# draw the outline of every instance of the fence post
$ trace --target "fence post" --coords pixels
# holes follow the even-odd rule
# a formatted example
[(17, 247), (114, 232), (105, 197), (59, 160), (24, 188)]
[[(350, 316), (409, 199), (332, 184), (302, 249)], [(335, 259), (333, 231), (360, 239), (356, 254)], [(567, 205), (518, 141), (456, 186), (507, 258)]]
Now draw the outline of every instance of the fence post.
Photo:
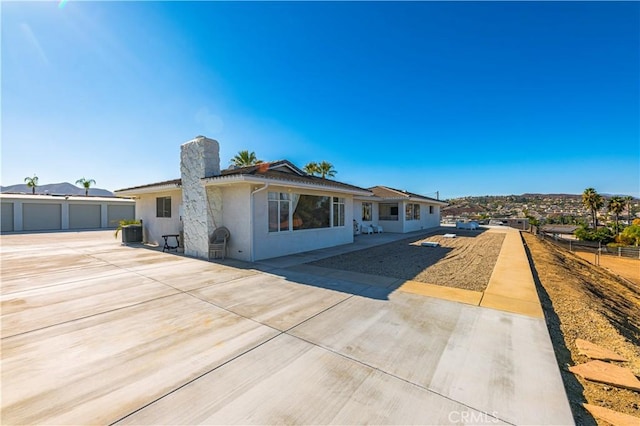
[(618, 247), (618, 257), (621, 257), (621, 247)]

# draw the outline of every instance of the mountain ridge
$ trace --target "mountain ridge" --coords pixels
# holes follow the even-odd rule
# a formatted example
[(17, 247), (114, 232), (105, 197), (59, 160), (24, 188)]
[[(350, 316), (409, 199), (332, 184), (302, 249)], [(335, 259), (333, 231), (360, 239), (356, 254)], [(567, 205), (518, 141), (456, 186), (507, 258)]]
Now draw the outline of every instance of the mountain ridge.
[[(36, 186), (36, 194), (63, 195), (85, 195), (85, 187), (79, 187), (67, 182), (58, 183), (42, 185)], [(19, 193), (32, 194), (32, 188), (28, 188), (26, 184), (15, 184), (17, 185), (0, 186), (0, 193)], [(114, 197), (112, 192), (105, 189), (95, 188), (89, 188), (89, 196)]]

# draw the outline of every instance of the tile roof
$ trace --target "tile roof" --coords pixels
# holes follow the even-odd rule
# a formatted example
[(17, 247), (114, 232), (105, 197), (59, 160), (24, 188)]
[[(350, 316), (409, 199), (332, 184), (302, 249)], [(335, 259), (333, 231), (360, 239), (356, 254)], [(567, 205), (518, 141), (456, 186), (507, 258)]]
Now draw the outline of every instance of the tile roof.
[(286, 182), (290, 182), (337, 188), (345, 190), (365, 192), (370, 192), (367, 189), (333, 180), (307, 174), (287, 160), (280, 160), (278, 161), (258, 164), (253, 166), (223, 170), (220, 175), (207, 177), (205, 179), (215, 180), (234, 176), (252, 176)]
[(428, 197), (410, 192), (404, 190), (400, 190), (384, 186), (376, 186), (367, 189), (370, 191), (377, 197), (385, 199), (409, 199), (409, 198), (427, 201), (432, 201), (441, 203), (446, 204), (446, 202), (434, 198)]
[(181, 187), (181, 179), (177, 178), (179, 179), (174, 179), (165, 181), (142, 185), (127, 188), (119, 189), (113, 192), (121, 192), (140, 189), (144, 189), (156, 187), (162, 187), (174, 185), (176, 187)]
[[(286, 159), (273, 162), (262, 163), (252, 166), (226, 169), (221, 171), (220, 175), (208, 176), (204, 178), (211, 181), (222, 180), (238, 176), (253, 176), (270, 180), (281, 181), (284, 185), (288, 182), (293, 183), (301, 183), (311, 185), (342, 189), (343, 190), (363, 192), (367, 193), (369, 190), (352, 185), (329, 179), (313, 176), (307, 174)], [(116, 190), (115, 192), (121, 192), (130, 191), (175, 185), (177, 187), (181, 187), (181, 179), (176, 179), (149, 184)]]

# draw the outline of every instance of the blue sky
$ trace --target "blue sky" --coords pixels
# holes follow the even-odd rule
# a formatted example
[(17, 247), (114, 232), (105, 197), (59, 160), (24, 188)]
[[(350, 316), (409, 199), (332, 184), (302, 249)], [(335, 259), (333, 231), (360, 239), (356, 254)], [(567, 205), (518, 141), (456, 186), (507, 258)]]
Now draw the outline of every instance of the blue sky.
[(1, 100), (2, 112), (2, 186), (19, 183), (35, 173), (43, 184), (94, 178), (98, 187), (112, 190), (179, 177), (179, 145), (200, 134), (219, 140), (223, 167), (239, 150), (248, 149), (264, 160), (289, 159), (301, 167), (309, 161), (331, 161), (338, 172), (336, 179), (359, 186), (385, 185), (433, 196), (439, 190), (441, 198), (487, 194), (578, 193), (591, 186), (601, 192), (640, 196), (640, 2), (393, 2), (69, 2), (2, 2)]

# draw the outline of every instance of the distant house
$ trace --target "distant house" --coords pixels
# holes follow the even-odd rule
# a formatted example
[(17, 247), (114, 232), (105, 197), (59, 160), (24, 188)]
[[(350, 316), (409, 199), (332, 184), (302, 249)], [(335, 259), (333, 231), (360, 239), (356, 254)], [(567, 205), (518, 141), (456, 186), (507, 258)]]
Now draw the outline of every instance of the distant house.
[(308, 175), (286, 159), (249, 167), (220, 170), (218, 142), (201, 136), (181, 146), (181, 178), (173, 180), (123, 189), (115, 191), (116, 195), (135, 197), (137, 216), (144, 221), (144, 237), (147, 242), (160, 243), (163, 235), (183, 232), (183, 244), (186, 255), (202, 258), (207, 258), (209, 237), (217, 227), (226, 226), (231, 232), (227, 256), (240, 260), (253, 261), (350, 243), (354, 240), (353, 221), (381, 224), (385, 232), (406, 232), (438, 226), (440, 207), (447, 204), (441, 201), (385, 187), (362, 188), (333, 180)]

